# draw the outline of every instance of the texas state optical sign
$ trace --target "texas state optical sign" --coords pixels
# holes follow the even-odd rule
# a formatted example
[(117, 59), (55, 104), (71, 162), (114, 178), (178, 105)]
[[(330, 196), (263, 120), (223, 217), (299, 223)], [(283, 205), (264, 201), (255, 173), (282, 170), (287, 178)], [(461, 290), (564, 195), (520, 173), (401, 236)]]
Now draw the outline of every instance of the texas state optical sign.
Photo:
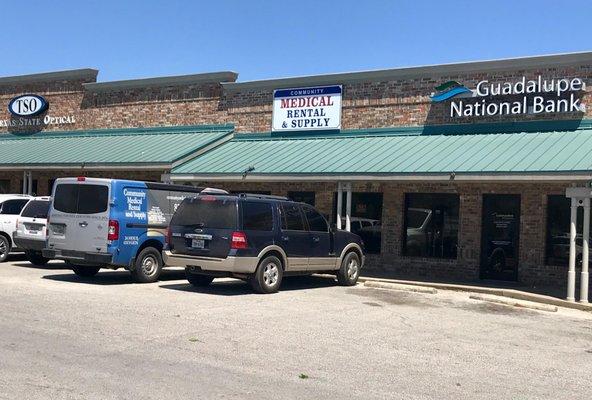
[(338, 85), (331, 86), (299, 88), (274, 90), (272, 131), (276, 132), (287, 131), (328, 130), (337, 130), (341, 128), (341, 114), (342, 86)]

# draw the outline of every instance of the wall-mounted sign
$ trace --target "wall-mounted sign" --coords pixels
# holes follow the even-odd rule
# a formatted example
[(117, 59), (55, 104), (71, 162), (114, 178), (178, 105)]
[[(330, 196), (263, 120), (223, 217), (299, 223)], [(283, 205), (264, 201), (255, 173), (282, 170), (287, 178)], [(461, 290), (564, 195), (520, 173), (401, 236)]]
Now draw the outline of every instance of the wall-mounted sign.
[(435, 88), (437, 92), (431, 94), (430, 98), (434, 102), (442, 102), (450, 99), (450, 118), (531, 114), (586, 112), (586, 107), (581, 101), (581, 96), (586, 89), (585, 82), (580, 78), (545, 79), (539, 76), (535, 79), (527, 80), (525, 76), (516, 82), (491, 83), (487, 80), (482, 80), (472, 90), (455, 81), (449, 81)]
[(42, 96), (31, 94), (25, 94), (14, 98), (9, 102), (8, 107), (9, 112), (14, 116), (20, 117), (31, 116), (35, 116), (40, 114), (47, 110), (49, 105), (47, 101)]
[(272, 125), (272, 131), (329, 130), (341, 129), (341, 106), (342, 88), (339, 84), (333, 86), (286, 89), (274, 90)]
[(43, 115), (49, 108), (49, 102), (42, 96), (34, 94), (25, 94), (12, 98), (8, 104), (8, 110), (12, 117), (9, 119), (0, 119), (0, 128), (14, 128), (21, 129), (37, 128), (49, 125), (67, 125), (76, 123), (76, 118), (72, 115), (53, 115), (47, 114)]

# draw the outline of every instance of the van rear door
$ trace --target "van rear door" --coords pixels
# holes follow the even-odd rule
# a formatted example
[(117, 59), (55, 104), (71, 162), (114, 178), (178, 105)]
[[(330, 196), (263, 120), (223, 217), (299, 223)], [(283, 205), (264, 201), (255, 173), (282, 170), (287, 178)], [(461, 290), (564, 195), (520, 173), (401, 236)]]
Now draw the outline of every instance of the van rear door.
[(178, 208), (171, 220), (171, 249), (173, 253), (207, 257), (226, 258), (229, 254), (232, 233), (237, 230), (238, 220), (238, 211), (237, 198), (233, 196), (224, 196), (203, 195), (193, 198), (186, 198)]
[(101, 180), (86, 180), (82, 181), (70, 180), (56, 182), (52, 211), (50, 217), (50, 230), (49, 245), (55, 249), (60, 249), (87, 252), (107, 252), (107, 240), (109, 216), (110, 182)]

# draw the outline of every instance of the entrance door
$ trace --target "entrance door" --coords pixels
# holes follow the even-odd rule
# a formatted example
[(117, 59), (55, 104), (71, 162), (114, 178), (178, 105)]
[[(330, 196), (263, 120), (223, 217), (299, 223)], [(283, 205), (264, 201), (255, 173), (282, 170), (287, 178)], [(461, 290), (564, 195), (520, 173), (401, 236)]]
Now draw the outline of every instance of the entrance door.
[(481, 279), (517, 280), (519, 252), (520, 210), (520, 195), (506, 195), (488, 194), (483, 196), (482, 240), (481, 251)]

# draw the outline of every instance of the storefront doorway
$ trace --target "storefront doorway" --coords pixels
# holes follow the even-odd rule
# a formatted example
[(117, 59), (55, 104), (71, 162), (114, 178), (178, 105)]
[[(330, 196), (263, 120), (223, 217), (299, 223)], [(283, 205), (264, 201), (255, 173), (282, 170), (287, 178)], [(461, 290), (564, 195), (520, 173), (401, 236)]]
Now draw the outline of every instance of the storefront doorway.
[(481, 255), (481, 279), (517, 280), (519, 253), (520, 207), (520, 195), (511, 195), (485, 194), (483, 198), (482, 236)]

